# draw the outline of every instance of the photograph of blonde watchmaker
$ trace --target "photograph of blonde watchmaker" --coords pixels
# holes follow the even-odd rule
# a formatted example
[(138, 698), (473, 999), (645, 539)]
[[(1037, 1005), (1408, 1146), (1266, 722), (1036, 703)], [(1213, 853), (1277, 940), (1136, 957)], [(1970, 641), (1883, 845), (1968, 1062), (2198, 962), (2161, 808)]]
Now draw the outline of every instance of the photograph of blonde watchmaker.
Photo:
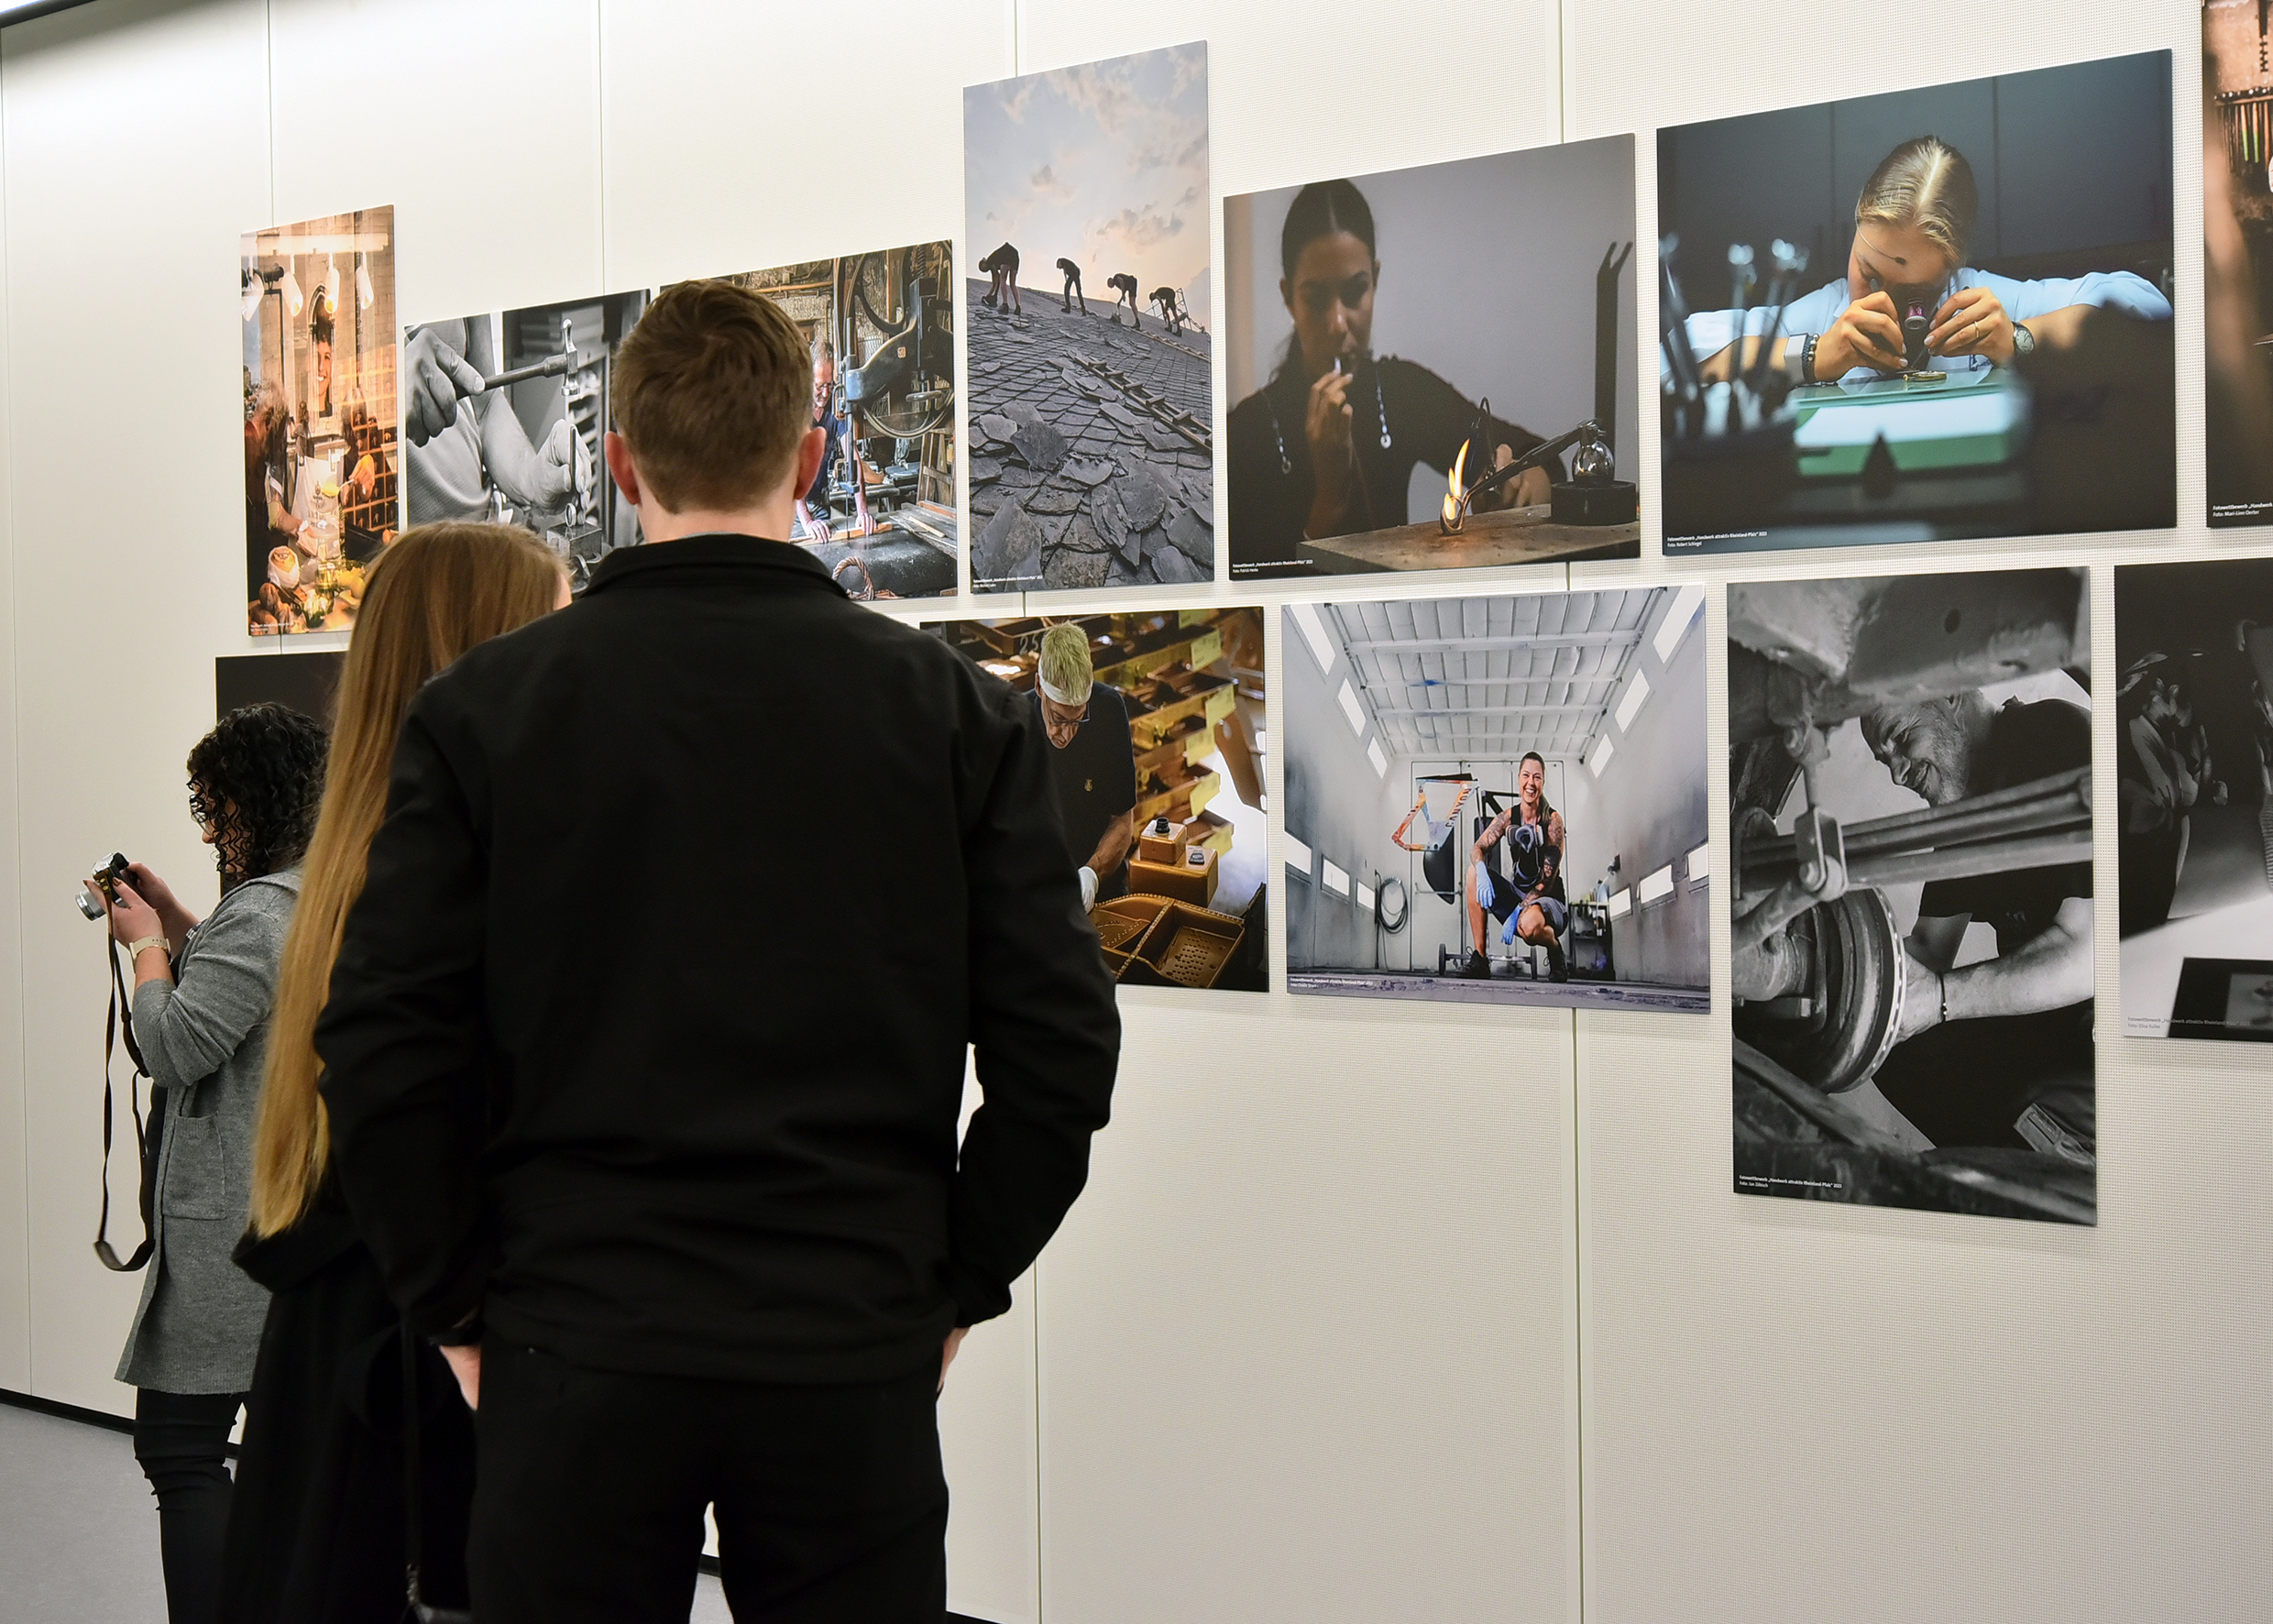
[(1704, 1013), (1709, 1006), (1710, 872), (1702, 585), (1529, 595), (1285, 606), (1281, 630), (1289, 991), (1339, 996)]
[(789, 540), (819, 561), (846, 592), (862, 600), (951, 595), (955, 590), (960, 527), (955, 505), (956, 406), (953, 285), (950, 245), (941, 241), (734, 274), (725, 279), (774, 301), (799, 325), (812, 354), (812, 423), (827, 431), (829, 444), (821, 467), (797, 503)]
[(2176, 515), (2170, 53), (2160, 51), (1664, 129), (1658, 135), (1664, 550), (1671, 554), (2170, 527)]
[(1087, 908), (1108, 967), (1121, 984), (1252, 992), (1267, 991), (1268, 972), (1264, 748), (1268, 733), (1262, 610), (1242, 608), (1128, 611), (1061, 618), (951, 620), (927, 627), (1024, 696), (1049, 746), (1049, 779), (1065, 840), (1064, 861)]
[(360, 601), (363, 569), (397, 531), (398, 408), (391, 207), (379, 207), (247, 233), (242, 242), (240, 274), (247, 544), (247, 631), (257, 636), (349, 630)]
[(1231, 570), (1236, 578), (1514, 565), (1639, 555), (1636, 486), (1617, 462), (1635, 450), (1632, 137), (1624, 135), (1225, 198), (1225, 368), (1230, 399), (1226, 499)]
[(611, 422), (609, 392), (613, 356), (646, 308), (650, 293), (643, 291), (423, 324), (406, 328), (403, 338), (405, 513), (409, 526), (447, 520), (521, 524), (539, 533), (570, 570), (572, 590), (581, 593), (601, 557), (639, 539), (638, 515), (607, 475), (600, 443)]
[(1728, 588), (1735, 1190), (1748, 1193), (2092, 1224), (2097, 1217), (2089, 573), (2070, 568), (1746, 584)]

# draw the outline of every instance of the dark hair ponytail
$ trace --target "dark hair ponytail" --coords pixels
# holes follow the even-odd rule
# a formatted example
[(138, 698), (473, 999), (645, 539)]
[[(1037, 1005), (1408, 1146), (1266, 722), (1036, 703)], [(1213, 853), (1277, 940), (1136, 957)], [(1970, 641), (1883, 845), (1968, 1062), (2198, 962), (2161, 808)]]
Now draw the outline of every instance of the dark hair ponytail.
[[(1368, 203), (1355, 184), (1345, 178), (1304, 184), (1290, 205), (1282, 227), (1280, 243), (1282, 277), (1290, 285), (1303, 249), (1316, 238), (1345, 231), (1361, 240), (1370, 256), (1378, 258), (1375, 222)], [(1279, 370), (1282, 373), (1300, 361), (1300, 335), (1291, 336)]]

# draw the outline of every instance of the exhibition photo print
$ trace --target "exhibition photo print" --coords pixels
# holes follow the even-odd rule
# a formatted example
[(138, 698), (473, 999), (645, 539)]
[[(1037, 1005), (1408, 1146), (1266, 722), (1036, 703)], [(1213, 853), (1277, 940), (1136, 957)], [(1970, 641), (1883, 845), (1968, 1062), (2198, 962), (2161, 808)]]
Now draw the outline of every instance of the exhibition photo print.
[(2089, 579), (2081, 567), (1744, 584), (1729, 588), (1729, 691), (1735, 1189), (1741, 1192), (2092, 1224), (2097, 1214)]
[(1691, 585), (1507, 597), (1287, 605), (1283, 611), (1288, 977), (1291, 993), (1356, 997), (1703, 1012), (1709, 1008), (1710, 883), (1702, 586)]
[(399, 424), (392, 207), (379, 207), (247, 233), (243, 238), (240, 270), (246, 508), (247, 630), (255, 636), (351, 630), (360, 606), (366, 568), (398, 530)]
[(1229, 547), (1235, 578), (1503, 565), (1639, 555), (1638, 507), (1631, 472), (1619, 478), (1619, 461), (1636, 456), (1633, 145), (1630, 135), (1228, 196), (1224, 201)]
[(1268, 829), (1265, 808), (1267, 710), (1262, 610), (1241, 608), (1120, 611), (1068, 617), (951, 620), (928, 628), (1026, 698), (1047, 742), (1051, 803), (1065, 837), (1064, 867), (1076, 877), (1106, 966), (1118, 984), (1261, 992), (1268, 987)]
[(2172, 527), (2177, 521), (2170, 52), (2158, 51), (1660, 129), (1658, 134), (1664, 549), (1670, 554)]
[(967, 237), (979, 274), (966, 282), (969, 361), (971, 588), (976, 592), (1191, 584), (1213, 579), (1215, 565), (1207, 49), (1194, 43), (969, 87), (964, 92)]
[(2273, 559), (2233, 559), (2120, 567), (2114, 571), (2117, 687), (2117, 824), (2123, 1023), (2125, 1035), (2273, 1042)]

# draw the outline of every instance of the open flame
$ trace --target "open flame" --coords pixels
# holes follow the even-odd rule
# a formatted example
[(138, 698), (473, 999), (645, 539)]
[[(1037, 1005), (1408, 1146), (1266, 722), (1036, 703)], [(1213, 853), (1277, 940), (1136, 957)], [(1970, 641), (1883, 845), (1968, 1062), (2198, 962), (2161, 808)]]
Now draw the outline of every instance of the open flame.
[(1463, 477), (1467, 443), (1464, 440), (1448, 477), (1448, 490), (1442, 506), (1440, 519), (1442, 529), (1448, 534), (1459, 532), (1465, 525), (1466, 507), (1464, 497)]

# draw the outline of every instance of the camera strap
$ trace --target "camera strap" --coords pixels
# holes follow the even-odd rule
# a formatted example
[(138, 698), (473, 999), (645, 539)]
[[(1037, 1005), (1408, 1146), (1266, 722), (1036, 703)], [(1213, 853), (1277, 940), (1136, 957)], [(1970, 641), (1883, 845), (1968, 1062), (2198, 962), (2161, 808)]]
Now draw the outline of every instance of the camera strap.
[[(116, 940), (106, 928), (104, 935), (112, 990), (105, 1025), (103, 1102), (101, 1213), (93, 1249), (105, 1269), (127, 1273), (144, 1267), (155, 1249), (152, 1229), (156, 1165), (137, 1084), (149, 1074), (133, 1028), (130, 997), (126, 990)], [(111, 1202), (108, 1169), (114, 1136), (114, 1056), (120, 1037), (135, 1070), (128, 1084), (129, 1107), (134, 1120), (138, 1162), (138, 1202), (143, 1237), (129, 1257), (121, 1260), (106, 1237)], [(152, 1117), (156, 1115), (156, 1098), (153, 1091)]]

